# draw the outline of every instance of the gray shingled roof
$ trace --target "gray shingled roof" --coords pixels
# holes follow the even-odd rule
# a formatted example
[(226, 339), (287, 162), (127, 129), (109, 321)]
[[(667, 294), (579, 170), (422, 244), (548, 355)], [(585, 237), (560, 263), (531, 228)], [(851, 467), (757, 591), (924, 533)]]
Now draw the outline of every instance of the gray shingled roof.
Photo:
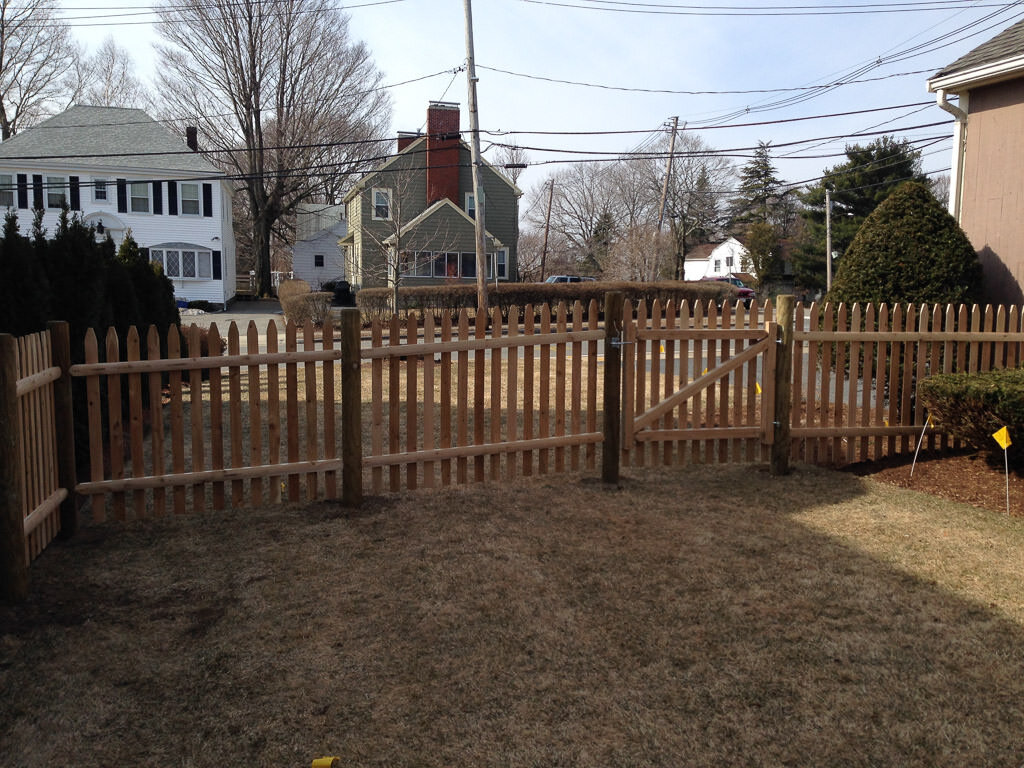
[[(189, 151), (184, 141), (141, 110), (115, 107), (75, 106), (0, 143), (0, 159), (25, 159), (61, 156), (61, 160), (47, 160), (81, 168), (118, 166), (184, 172), (191, 174), (212, 175), (222, 173), (202, 155)], [(146, 156), (121, 155), (116, 153), (171, 153)]]
[(948, 76), (998, 62), (1004, 59), (1024, 55), (1024, 20), (1021, 20), (986, 42), (966, 54), (935, 74), (931, 79)]

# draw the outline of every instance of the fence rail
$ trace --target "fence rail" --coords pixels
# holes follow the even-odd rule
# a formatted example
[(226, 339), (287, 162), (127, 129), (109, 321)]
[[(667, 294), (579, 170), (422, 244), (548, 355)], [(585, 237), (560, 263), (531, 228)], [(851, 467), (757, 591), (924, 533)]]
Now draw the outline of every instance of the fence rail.
[[(0, 335), (0, 466), (9, 492), (0, 501), (2, 557), (17, 548), (25, 566), (58, 531), (72, 532), (77, 521), (71, 489), (91, 497), (93, 519), (133, 517), (326, 497), (359, 503), (365, 473), (374, 492), (508, 479), (529, 475), (594, 469), (602, 443), (602, 477), (616, 478), (620, 463), (640, 465), (792, 459), (834, 466), (912, 451), (926, 419), (916, 384), (931, 373), (1015, 367), (1024, 361), (1024, 315), (1019, 308), (795, 305), (787, 298), (784, 321), (776, 317), (776, 306), (633, 305), (608, 297), (621, 310), (604, 322), (597, 303), (523, 308), (473, 319), (466, 313), (373, 323), (361, 345), (357, 310), (344, 310), (340, 341), (329, 322), (320, 334), (288, 324), (279, 350), (277, 327), (271, 322), (265, 341), (253, 322), (242, 333), (233, 323), (222, 341), (218, 327), (168, 332), (88, 334), (85, 361), (71, 367), (64, 323), (21, 341)], [(86, 391), (90, 463), (88, 480), (75, 483), (71, 432), (70, 380), (73, 375)], [(926, 433), (925, 449), (957, 447), (940, 427)], [(6, 593), (21, 590), (18, 561), (4, 571)]]

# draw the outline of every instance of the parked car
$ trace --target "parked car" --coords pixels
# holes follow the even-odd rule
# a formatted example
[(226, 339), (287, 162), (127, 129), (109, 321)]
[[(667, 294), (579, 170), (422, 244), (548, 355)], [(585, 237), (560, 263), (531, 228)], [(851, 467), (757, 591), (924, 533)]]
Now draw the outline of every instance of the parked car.
[(708, 277), (702, 278), (702, 281), (726, 282), (736, 287), (738, 299), (742, 300), (746, 308), (749, 308), (752, 301), (756, 298), (756, 294), (754, 290), (745, 285), (742, 281), (734, 277), (724, 276), (722, 277)]
[(575, 283), (587, 281), (594, 281), (595, 277), (590, 277), (574, 275), (551, 275), (543, 282), (548, 283)]

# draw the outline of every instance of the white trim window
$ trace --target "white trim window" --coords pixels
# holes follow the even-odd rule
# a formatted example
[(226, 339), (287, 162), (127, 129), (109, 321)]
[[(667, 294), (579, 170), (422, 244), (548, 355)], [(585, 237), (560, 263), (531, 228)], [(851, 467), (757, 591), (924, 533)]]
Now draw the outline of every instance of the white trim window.
[[(471, 218), (475, 220), (476, 214), (475, 195), (471, 192), (465, 192), (465, 204), (464, 208), (467, 215)], [(483, 199), (486, 206), (486, 197), (485, 190), (481, 189), (481, 199)]]
[(392, 198), (392, 190), (385, 188), (375, 188), (371, 190), (372, 220), (391, 220)]
[(0, 174), (0, 207), (15, 208), (15, 197), (14, 176), (11, 174)]
[(47, 176), (45, 179), (46, 193), (46, 202), (47, 208), (54, 209), (59, 209), (65, 206), (68, 200), (66, 187), (67, 181), (65, 177), (59, 176)]
[(133, 213), (149, 213), (151, 209), (150, 206), (150, 185), (146, 182), (132, 182), (130, 185), (130, 201), (129, 210)]
[(103, 178), (92, 178), (93, 192), (93, 202), (105, 202), (108, 200), (107, 179)]
[(180, 201), (180, 205), (179, 210), (181, 215), (188, 216), (201, 216), (200, 197), (200, 185), (197, 183), (183, 182), (179, 185)]
[(168, 278), (181, 279), (212, 280), (212, 252), (208, 250), (189, 248), (154, 248), (150, 250), (151, 263), (159, 264)]

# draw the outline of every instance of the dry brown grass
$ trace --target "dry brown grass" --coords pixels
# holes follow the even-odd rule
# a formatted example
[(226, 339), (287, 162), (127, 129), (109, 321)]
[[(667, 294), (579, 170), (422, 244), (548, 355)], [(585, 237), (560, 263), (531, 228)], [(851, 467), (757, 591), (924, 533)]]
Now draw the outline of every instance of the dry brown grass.
[(338, 754), (344, 766), (1019, 765), (1024, 761), (1021, 562), (1024, 519), (1006, 518), (843, 474), (804, 467), (780, 480), (750, 465), (628, 472), (620, 491), (586, 478), (561, 477), (371, 499), (359, 513), (326, 503), (89, 527), (70, 543), (52, 546), (32, 568), (33, 595), (23, 607), (0, 607), (0, 761), (3, 765), (302, 766), (321, 754)]

